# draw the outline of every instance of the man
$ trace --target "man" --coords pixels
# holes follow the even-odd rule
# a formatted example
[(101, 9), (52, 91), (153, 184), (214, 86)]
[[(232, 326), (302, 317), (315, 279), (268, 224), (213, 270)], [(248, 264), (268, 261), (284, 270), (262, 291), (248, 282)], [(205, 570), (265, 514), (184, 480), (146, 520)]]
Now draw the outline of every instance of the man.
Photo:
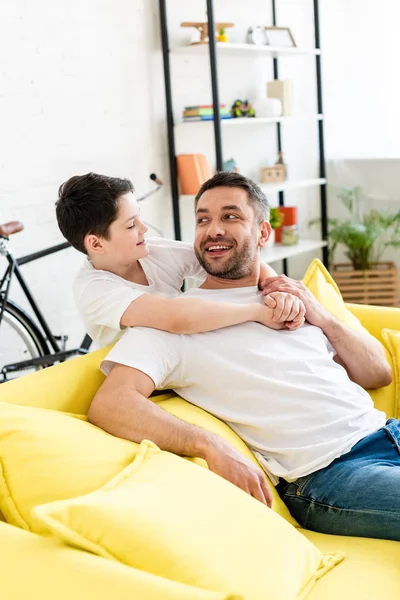
[[(112, 434), (138, 442), (145, 438), (152, 440), (161, 448), (182, 455), (203, 457), (210, 468), (269, 506), (271, 498), (263, 473), (216, 435), (175, 418), (147, 399), (154, 389), (173, 388), (184, 398), (225, 421), (253, 450), (294, 516), (304, 526), (324, 532), (395, 539), (400, 540), (400, 424), (375, 409), (369, 396), (362, 388), (377, 388), (391, 383), (391, 373), (380, 344), (366, 332), (356, 332), (340, 322), (324, 309), (302, 284), (283, 277), (267, 280), (267, 289), (286, 289), (305, 303), (307, 323), (297, 331), (266, 329), (255, 323), (246, 323), (211, 332), (189, 335), (179, 335), (142, 328), (129, 329), (111, 351), (102, 367), (109, 376), (94, 398), (88, 419)], [(262, 295), (256, 293), (260, 261), (259, 251), (269, 236), (268, 204), (263, 193), (253, 182), (236, 173), (219, 173), (204, 184), (196, 197), (196, 224), (195, 251), (208, 276), (200, 288), (187, 292), (188, 296), (235, 303), (262, 302)]]

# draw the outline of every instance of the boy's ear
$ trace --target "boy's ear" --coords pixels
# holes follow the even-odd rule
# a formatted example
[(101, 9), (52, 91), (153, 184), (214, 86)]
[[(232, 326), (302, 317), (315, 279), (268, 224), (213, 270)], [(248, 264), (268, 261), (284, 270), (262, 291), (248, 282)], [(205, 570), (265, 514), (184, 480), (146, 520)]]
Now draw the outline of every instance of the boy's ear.
[(84, 239), (84, 244), (88, 254), (105, 254), (105, 249), (102, 243), (101, 238), (93, 234), (87, 234)]
[(265, 247), (271, 233), (271, 226), (269, 222), (267, 221), (263, 221), (260, 225), (260, 232), (259, 236), (258, 245), (261, 248)]

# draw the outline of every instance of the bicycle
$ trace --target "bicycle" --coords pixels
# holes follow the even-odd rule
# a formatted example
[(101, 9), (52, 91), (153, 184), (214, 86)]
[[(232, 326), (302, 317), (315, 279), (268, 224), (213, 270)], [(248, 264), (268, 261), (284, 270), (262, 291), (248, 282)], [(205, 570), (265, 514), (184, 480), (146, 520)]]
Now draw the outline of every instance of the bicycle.
[[(9, 237), (24, 229), (24, 225), (17, 220), (0, 225), (0, 256), (4, 256), (8, 263), (0, 282), (0, 336), (7, 340), (7, 347), (4, 351), (0, 342), (0, 384), (20, 375), (22, 372), (33, 371), (47, 367), (75, 356), (86, 354), (89, 350), (93, 340), (86, 334), (78, 348), (66, 350), (67, 335), (54, 335), (34, 298), (21, 272), (20, 266), (71, 247), (69, 243), (65, 242), (19, 258), (14, 258), (9, 245)], [(13, 276), (17, 279), (37, 321), (9, 297), (9, 291)], [(162, 187), (163, 183), (155, 174), (151, 174), (150, 178), (157, 186), (136, 200), (140, 202), (154, 194)], [(7, 362), (3, 363), (7, 355)]]

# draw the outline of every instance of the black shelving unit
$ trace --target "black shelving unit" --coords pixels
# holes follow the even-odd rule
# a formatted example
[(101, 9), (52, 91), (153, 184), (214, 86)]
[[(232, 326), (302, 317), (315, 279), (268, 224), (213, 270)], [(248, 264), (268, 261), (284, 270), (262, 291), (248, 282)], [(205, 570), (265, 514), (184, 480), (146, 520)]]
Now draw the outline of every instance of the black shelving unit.
[[(167, 0), (159, 0), (161, 33), (163, 58), (166, 102), (169, 159), (175, 238), (181, 240), (181, 229), (177, 175), (172, 97), (171, 73), (170, 68), (170, 52), (167, 19)], [(218, 74), (218, 52), (215, 35), (210, 35), (208, 45), (209, 53), (212, 99), (214, 118), (213, 122), (216, 165), (217, 170), (223, 170), (222, 130), (221, 125)], [(318, 119), (319, 160), (319, 177), (325, 179), (326, 175), (324, 140), (324, 130), (323, 117)], [(327, 203), (326, 184), (321, 184), (320, 189), (321, 233), (322, 240), (327, 240)], [(316, 66), (317, 109), (318, 116), (323, 114), (321, 57), (318, 51), (315, 56)], [(320, 52), (319, 0), (313, 0), (314, 25), (315, 37), (315, 49)], [(209, 33), (215, 31), (214, 5), (213, 0), (206, 0), (208, 28)], [(283, 151), (281, 128), (281, 122), (276, 122), (276, 130), (278, 151)], [(272, 22), (273, 26), (278, 26), (277, 11), (277, 0), (271, 0), (272, 10)], [(278, 56), (273, 56), (273, 67), (274, 79), (279, 79), (279, 60)], [(328, 267), (328, 249), (326, 245), (322, 249), (324, 265)], [(285, 196), (284, 191), (279, 191), (279, 206), (285, 206)], [(283, 271), (287, 273), (287, 260), (286, 257), (283, 261)]]

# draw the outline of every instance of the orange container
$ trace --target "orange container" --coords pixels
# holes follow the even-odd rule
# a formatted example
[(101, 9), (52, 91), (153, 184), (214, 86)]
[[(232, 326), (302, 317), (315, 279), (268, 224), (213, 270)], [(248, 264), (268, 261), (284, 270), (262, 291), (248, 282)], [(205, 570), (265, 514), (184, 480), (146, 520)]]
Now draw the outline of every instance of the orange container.
[(184, 195), (196, 195), (201, 185), (213, 175), (210, 165), (206, 156), (201, 154), (181, 154), (176, 157), (177, 163), (178, 178), (180, 186), (180, 193)]
[(275, 240), (278, 244), (282, 242), (282, 227), (287, 226), (297, 225), (297, 207), (291, 207), (279, 207), (279, 209), (284, 215), (283, 225), (275, 230)]

